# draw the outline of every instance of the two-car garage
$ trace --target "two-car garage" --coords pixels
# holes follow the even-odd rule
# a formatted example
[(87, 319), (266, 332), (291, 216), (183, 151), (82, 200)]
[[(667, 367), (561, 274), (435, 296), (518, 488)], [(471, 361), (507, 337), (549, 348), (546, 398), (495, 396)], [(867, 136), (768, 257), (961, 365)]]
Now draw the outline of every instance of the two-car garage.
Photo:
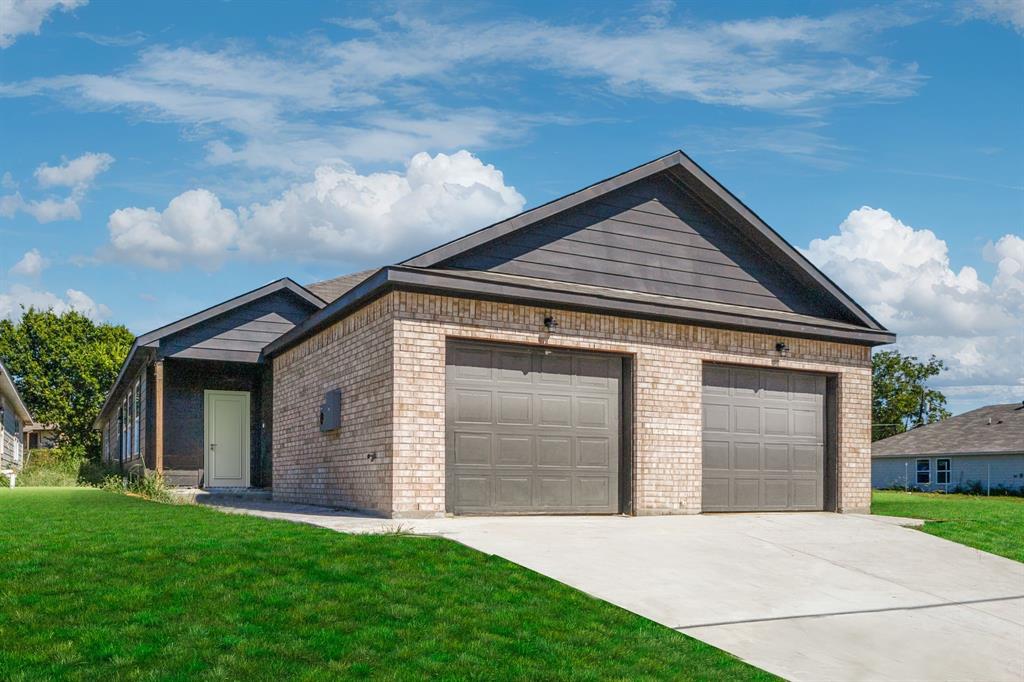
[[(630, 432), (629, 358), (609, 354), (540, 347), (449, 341), (446, 364), (446, 508), (452, 514), (607, 514), (628, 511)], [(704, 511), (823, 510), (826, 497), (826, 375), (705, 363), (703, 371), (702, 496)]]

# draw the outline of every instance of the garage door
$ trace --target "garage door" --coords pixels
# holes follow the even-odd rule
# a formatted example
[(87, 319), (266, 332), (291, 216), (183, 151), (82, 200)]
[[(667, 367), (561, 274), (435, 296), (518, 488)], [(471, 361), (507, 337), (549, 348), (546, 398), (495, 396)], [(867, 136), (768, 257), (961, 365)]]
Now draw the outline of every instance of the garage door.
[(822, 510), (824, 505), (824, 419), (826, 378), (815, 374), (714, 365), (705, 365), (703, 371), (703, 467), (702, 506), (704, 511), (745, 511)]
[(619, 402), (622, 360), (613, 356), (514, 346), (487, 345), (452, 342), (447, 348), (446, 399), (446, 507), (453, 513), (617, 513), (619, 509)]

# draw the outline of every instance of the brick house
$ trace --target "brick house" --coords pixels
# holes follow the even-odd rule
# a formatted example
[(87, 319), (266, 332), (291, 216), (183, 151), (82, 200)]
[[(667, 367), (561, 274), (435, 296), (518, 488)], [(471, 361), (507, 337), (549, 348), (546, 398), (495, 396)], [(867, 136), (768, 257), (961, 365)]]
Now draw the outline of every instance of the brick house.
[[(266, 474), (262, 479), (277, 500), (356, 508), (398, 518), (457, 513), (586, 513), (685, 514), (706, 511), (793, 510), (866, 511), (870, 500), (870, 348), (895, 338), (758, 217), (682, 152), (673, 153), (399, 263), (307, 287), (323, 303), (264, 343), (257, 364), (265, 377), (263, 403), (273, 405), (261, 424)], [(223, 455), (204, 453), (207, 464)]]

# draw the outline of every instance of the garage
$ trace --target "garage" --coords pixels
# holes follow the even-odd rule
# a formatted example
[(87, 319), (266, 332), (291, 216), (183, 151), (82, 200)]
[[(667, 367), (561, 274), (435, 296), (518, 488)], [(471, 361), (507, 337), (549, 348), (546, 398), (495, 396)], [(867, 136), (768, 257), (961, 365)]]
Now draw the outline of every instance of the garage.
[(703, 369), (702, 508), (706, 512), (824, 510), (825, 486), (825, 441), (826, 377), (822, 374), (710, 364), (705, 364)]
[(449, 341), (446, 350), (446, 509), (455, 514), (517, 514), (544, 513), (603, 514), (620, 512), (620, 437), (623, 360), (618, 356), (555, 349)]

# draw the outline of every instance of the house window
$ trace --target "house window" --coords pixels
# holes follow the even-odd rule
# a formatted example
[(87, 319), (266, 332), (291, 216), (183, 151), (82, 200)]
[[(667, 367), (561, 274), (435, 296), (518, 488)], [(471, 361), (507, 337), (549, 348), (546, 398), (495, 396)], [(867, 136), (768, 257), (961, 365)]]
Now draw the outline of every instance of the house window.
[(929, 459), (918, 459), (916, 462), (916, 483), (925, 485), (930, 484), (931, 480), (930, 461)]
[(133, 456), (138, 456), (141, 454), (140, 431), (140, 426), (141, 388), (139, 383), (136, 383), (133, 393), (133, 414), (134, 418), (133, 431), (133, 441), (134, 443)]
[(951, 477), (951, 460), (947, 458), (936, 459), (936, 484), (949, 484)]

